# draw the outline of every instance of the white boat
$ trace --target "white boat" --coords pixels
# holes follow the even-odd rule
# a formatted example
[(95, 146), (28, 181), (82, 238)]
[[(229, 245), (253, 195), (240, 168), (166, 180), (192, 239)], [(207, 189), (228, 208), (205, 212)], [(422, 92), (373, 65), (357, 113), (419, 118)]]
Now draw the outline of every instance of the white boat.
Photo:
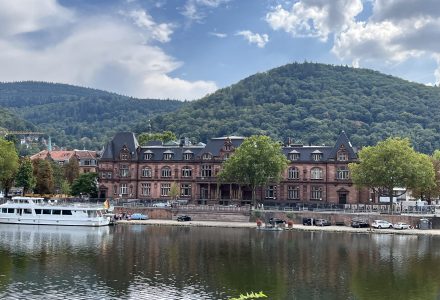
[(45, 201), (44, 198), (26, 197), (14, 197), (6, 201), (6, 203), (0, 205), (0, 223), (21, 224), (44, 225), (58, 225), (81, 226), (106, 226), (110, 224), (111, 218), (106, 216), (106, 209), (101, 205), (94, 205), (78, 203), (58, 203), (54, 200)]

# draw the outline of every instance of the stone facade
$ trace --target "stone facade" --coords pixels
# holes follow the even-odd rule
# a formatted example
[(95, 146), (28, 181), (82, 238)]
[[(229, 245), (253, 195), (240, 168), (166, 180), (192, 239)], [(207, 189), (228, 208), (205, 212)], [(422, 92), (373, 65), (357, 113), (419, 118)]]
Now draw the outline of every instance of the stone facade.
[[(194, 145), (186, 142), (163, 144), (155, 141), (146, 146), (139, 146), (134, 134), (126, 132), (116, 134), (112, 141), (108, 143), (98, 163), (100, 198), (111, 198), (140, 199), (159, 201), (171, 200), (172, 189), (178, 191), (177, 198), (195, 204), (245, 205), (251, 203), (251, 190), (235, 183), (225, 184), (218, 184), (216, 177), (224, 162), (243, 141), (243, 137), (232, 136), (212, 139), (206, 144)], [(368, 191), (355, 188), (349, 177), (348, 164), (357, 160), (356, 154), (344, 131), (339, 137), (334, 146), (309, 146), (288, 144), (283, 147), (283, 152), (291, 162), (283, 175), (281, 183), (269, 185), (257, 191), (257, 201), (265, 205), (296, 206), (304, 203), (323, 204), (344, 204), (367, 203), (369, 198)]]

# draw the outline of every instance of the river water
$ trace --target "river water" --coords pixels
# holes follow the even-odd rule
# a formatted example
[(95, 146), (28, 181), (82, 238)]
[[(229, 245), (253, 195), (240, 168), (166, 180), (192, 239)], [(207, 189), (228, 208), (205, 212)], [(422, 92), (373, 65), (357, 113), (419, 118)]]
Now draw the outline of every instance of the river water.
[(289, 231), (279, 232), (260, 231), (253, 229), (151, 226), (139, 225), (121, 225), (97, 228), (12, 225), (0, 224), (0, 299), (227, 299), (238, 296), (242, 293), (263, 291), (271, 299), (436, 299), (440, 299), (440, 237), (395, 235)]

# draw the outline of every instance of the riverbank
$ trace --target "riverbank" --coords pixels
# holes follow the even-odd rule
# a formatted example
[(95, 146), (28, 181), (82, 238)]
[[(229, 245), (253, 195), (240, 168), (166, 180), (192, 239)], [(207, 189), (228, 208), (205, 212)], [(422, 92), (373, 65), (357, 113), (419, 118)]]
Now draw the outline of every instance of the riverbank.
[[(326, 226), (322, 227), (316, 226), (307, 226), (299, 224), (293, 224), (291, 229), (286, 229), (286, 231), (290, 230), (299, 231), (313, 231), (336, 232), (365, 233), (397, 234), (408, 235), (427, 235), (440, 236), (440, 230), (432, 229), (428, 230), (410, 229), (405, 230), (387, 229), (361, 228), (354, 228), (347, 226)], [(128, 225), (134, 225), (136, 224), (141, 225), (164, 226), (178, 226), (211, 227), (234, 228), (253, 228), (257, 229), (256, 223), (250, 222), (232, 222), (210, 221), (196, 221), (180, 222), (173, 220), (159, 220), (151, 219), (149, 220), (118, 220), (115, 224)]]

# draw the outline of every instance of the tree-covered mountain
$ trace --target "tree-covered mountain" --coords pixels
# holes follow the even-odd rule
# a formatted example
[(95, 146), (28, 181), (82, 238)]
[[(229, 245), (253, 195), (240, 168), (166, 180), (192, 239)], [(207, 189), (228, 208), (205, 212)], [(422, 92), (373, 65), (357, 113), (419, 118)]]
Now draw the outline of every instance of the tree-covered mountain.
[(19, 117), (13, 114), (9, 111), (0, 107), (0, 132), (5, 133), (7, 132), (5, 131), (33, 131), (35, 130), (35, 126), (29, 122), (27, 122)]
[[(371, 145), (390, 136), (410, 137), (417, 150), (428, 153), (440, 148), (440, 88), (414, 83), (366, 69), (360, 69), (343, 66), (334, 66), (315, 63), (294, 63), (251, 76), (229, 87), (220, 90), (197, 101), (190, 102), (173, 112), (157, 116), (152, 120), (154, 130), (170, 130), (178, 135), (191, 137), (203, 141), (215, 136), (265, 134), (280, 140), (286, 140), (289, 136), (296, 142), (318, 144), (333, 144), (339, 133), (344, 129), (355, 146)], [(137, 125), (138, 131), (142, 131), (143, 125)]]
[(14, 83), (0, 83), (0, 108), (6, 108), (15, 115), (35, 125), (40, 130), (48, 134), (57, 145), (76, 148), (99, 149), (117, 132), (131, 130), (135, 124), (143, 123), (147, 124), (149, 118), (159, 113), (173, 111), (180, 107), (184, 102), (173, 100), (138, 99), (103, 91), (64, 84), (59, 84), (40, 82), (16, 82)]

